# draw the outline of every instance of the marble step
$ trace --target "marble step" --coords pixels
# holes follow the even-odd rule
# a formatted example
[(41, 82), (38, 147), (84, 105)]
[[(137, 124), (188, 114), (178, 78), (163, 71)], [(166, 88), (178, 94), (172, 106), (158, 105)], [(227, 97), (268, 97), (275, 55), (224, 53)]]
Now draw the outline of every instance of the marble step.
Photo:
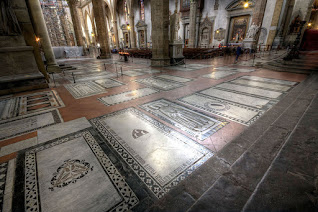
[(277, 64), (273, 65), (268, 63), (264, 63), (266, 64), (263, 64), (262, 68), (264, 68), (276, 71), (283, 72), (299, 73), (306, 74), (310, 74), (311, 72), (311, 70), (303, 69), (287, 66), (285, 66), (281, 64)]
[(318, 68), (318, 63), (312, 63), (311, 61), (305, 60), (293, 61), (295, 60), (291, 61), (277, 60), (273, 61), (273, 63), (280, 63), (284, 65), (288, 65), (300, 67), (304, 67), (304, 66), (309, 68), (312, 69)]

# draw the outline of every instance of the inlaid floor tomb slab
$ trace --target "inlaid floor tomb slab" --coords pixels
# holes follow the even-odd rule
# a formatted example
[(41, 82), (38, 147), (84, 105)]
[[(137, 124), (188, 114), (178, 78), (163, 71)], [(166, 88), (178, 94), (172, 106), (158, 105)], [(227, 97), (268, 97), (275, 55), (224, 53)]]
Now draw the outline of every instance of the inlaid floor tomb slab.
[(101, 86), (93, 82), (85, 82), (83, 83), (65, 84), (64, 86), (72, 95), (75, 99), (77, 99), (95, 95), (102, 93), (106, 93), (107, 92), (104, 87)]
[(159, 198), (161, 197), (196, 168), (204, 161), (213, 155), (209, 150), (190, 139), (175, 131), (163, 124), (146, 115), (140, 111), (133, 108), (129, 108), (90, 120), (118, 153), (144, 182), (155, 195)]

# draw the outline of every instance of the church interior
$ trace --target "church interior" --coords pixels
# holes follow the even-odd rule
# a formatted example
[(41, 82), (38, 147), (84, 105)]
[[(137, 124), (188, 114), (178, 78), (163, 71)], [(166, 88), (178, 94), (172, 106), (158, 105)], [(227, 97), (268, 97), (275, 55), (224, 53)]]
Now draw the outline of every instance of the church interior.
[(318, 0), (0, 0), (0, 211), (8, 212), (33, 211), (101, 212), (112, 211), (189, 211), (318, 211)]

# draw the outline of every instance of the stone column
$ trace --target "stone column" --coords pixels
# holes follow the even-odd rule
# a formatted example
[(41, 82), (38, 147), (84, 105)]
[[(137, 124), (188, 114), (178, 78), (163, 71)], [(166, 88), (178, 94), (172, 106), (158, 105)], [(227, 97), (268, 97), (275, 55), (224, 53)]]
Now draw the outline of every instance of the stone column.
[(34, 28), (34, 30), (36, 34), (40, 39), (41, 44), (43, 49), (47, 64), (47, 71), (50, 72), (61, 72), (60, 68), (59, 67), (56, 62), (55, 58), (51, 44), (47, 29), (43, 15), (40, 3), (40, 1), (36, 0), (32, 1), (27, 1), (30, 12), (32, 17)]
[(257, 47), (258, 42), (260, 33), (260, 29), (261, 29), (265, 11), (267, 0), (257, 0), (256, 2), (255, 0), (255, 5), (253, 10), (252, 21), (251, 20), (252, 23), (250, 27), (246, 37), (243, 42), (245, 48), (247, 48), (256, 49)]
[(117, 21), (115, 18), (113, 21), (113, 27), (115, 38), (115, 44), (117, 49), (119, 49), (119, 39), (118, 34)]
[(58, 1), (58, 5), (60, 10), (62, 10), (62, 13), (59, 15), (62, 26), (62, 28), (63, 30), (66, 43), (67, 46), (71, 46), (70, 37), (68, 29), (66, 20), (65, 19), (65, 13), (64, 8), (62, 2), (63, 1)]
[(277, 31), (279, 20), (283, 5), (283, 1), (285, 0), (277, 0), (276, 3), (272, 19), (271, 25), (268, 36), (266, 45), (272, 45), (275, 37), (277, 33)]
[(151, 3), (151, 11), (152, 33), (152, 54), (151, 65), (154, 66), (163, 66), (170, 65), (169, 50), (169, 0), (152, 0)]
[(130, 12), (129, 17), (130, 33), (130, 38), (131, 46), (132, 48), (136, 48), (136, 37), (135, 28), (134, 19), (134, 15), (131, 9)]
[(197, 0), (191, 0), (190, 7), (190, 13), (189, 17), (190, 21), (189, 26), (189, 32), (188, 47), (191, 48), (195, 48), (196, 42), (196, 31), (197, 7)]
[(69, 6), (72, 19), (73, 26), (76, 40), (77, 46), (84, 46), (84, 43), (82, 33), (81, 24), (78, 13), (78, 9), (77, 7), (79, 2), (77, 1), (79, 0), (67, 0)]
[(104, 3), (106, 3), (102, 0), (92, 0), (94, 14), (96, 26), (97, 35), (97, 39), (100, 45), (100, 52), (101, 50), (100, 57), (102, 59), (106, 59), (111, 57), (110, 53), (109, 42), (108, 32), (106, 22), (106, 17)]

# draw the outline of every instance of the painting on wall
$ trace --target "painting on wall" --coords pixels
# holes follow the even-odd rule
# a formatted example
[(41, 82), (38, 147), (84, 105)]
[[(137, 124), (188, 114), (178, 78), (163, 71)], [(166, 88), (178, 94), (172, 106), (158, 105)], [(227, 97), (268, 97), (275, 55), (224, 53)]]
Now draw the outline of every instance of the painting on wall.
[(238, 43), (243, 41), (246, 35), (248, 29), (249, 17), (250, 16), (242, 16), (238, 17), (232, 18), (231, 23), (231, 31), (229, 41), (232, 43)]

